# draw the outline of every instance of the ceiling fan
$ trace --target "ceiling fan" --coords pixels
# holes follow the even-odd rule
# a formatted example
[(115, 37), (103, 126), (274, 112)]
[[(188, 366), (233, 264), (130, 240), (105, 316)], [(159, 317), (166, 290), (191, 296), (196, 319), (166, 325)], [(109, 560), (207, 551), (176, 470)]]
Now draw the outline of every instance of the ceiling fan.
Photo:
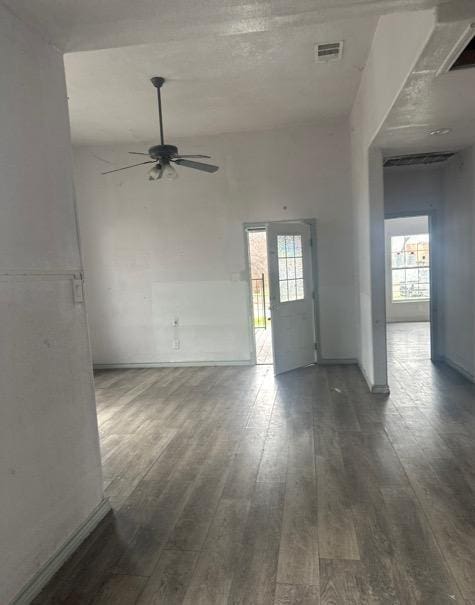
[(130, 154), (148, 156), (152, 159), (143, 162), (108, 171), (102, 173), (103, 175), (147, 164), (155, 164), (148, 172), (149, 180), (157, 180), (163, 178), (173, 180), (179, 177), (173, 164), (211, 173), (216, 172), (220, 167), (211, 164), (195, 161), (189, 158), (211, 158), (207, 155), (186, 155), (178, 154), (178, 150), (176, 146), (164, 143), (163, 121), (162, 114), (161, 94), (160, 90), (166, 79), (157, 76), (150, 79), (152, 83), (157, 90), (160, 131), (160, 144), (149, 148), (148, 153), (136, 152), (129, 152)]

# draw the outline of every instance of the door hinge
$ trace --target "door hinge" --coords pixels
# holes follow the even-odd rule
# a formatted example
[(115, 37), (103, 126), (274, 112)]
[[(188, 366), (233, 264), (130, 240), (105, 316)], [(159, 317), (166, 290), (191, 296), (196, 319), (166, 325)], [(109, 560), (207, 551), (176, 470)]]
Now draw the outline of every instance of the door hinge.
[(315, 295), (315, 291), (312, 291), (312, 298), (315, 302), (315, 297), (316, 299)]
[(316, 342), (314, 342), (314, 349), (317, 350), (318, 350), (318, 343)]
[(313, 239), (311, 238), (310, 237), (309, 242), (310, 247), (313, 247)]

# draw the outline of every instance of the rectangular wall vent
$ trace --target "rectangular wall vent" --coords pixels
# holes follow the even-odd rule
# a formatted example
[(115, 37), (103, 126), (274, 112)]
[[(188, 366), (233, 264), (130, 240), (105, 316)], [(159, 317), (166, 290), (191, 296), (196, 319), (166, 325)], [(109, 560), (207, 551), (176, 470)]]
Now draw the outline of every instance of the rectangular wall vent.
[(448, 54), (438, 70), (436, 75), (438, 76), (444, 73), (451, 71), (473, 67), (475, 67), (475, 51), (474, 47), (475, 43), (475, 23), (471, 23), (466, 29)]
[(315, 46), (315, 58), (316, 62), (327, 62), (340, 60), (342, 56), (343, 50), (343, 40), (338, 42), (317, 44)]
[(426, 165), (443, 162), (447, 160), (454, 155), (454, 152), (432, 152), (430, 153), (420, 154), (404, 155), (387, 158), (384, 161), (384, 167), (406, 166), (421, 165)]
[(450, 68), (450, 71), (475, 67), (475, 36), (473, 36), (467, 45)]

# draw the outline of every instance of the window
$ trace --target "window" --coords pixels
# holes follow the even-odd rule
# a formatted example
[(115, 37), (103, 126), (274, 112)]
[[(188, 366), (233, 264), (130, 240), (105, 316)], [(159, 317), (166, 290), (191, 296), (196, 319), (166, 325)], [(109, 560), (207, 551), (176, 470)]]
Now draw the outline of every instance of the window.
[(406, 236), (391, 236), (391, 262), (392, 296), (392, 302), (410, 302), (430, 299), (430, 273), (429, 234), (421, 234)]
[(303, 261), (302, 250), (302, 235), (277, 235), (278, 254), (279, 280), (280, 302), (289, 302), (304, 299)]

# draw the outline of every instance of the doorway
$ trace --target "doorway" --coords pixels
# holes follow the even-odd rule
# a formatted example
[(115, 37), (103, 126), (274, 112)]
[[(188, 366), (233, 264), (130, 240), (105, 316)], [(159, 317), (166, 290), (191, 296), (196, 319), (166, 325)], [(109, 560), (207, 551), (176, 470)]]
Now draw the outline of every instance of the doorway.
[(252, 321), (257, 365), (273, 365), (272, 333), (268, 269), (267, 246), (267, 234), (265, 228), (248, 230), (248, 247), (250, 283), (252, 305)]
[(420, 365), (425, 367), (433, 356), (432, 352), (434, 348), (433, 336), (434, 328), (433, 322), (434, 292), (432, 281), (433, 270), (432, 261), (433, 254), (431, 236), (431, 217), (425, 214), (397, 216), (385, 219), (386, 310), (387, 344), (389, 383), (396, 369), (403, 367), (407, 369)]
[(279, 221), (255, 225), (245, 225), (246, 242), (249, 278), (250, 308), (250, 321), (255, 349), (255, 364), (273, 363), (275, 375), (316, 363), (317, 348), (316, 341), (316, 312), (314, 284), (314, 247), (312, 246), (315, 221), (295, 220), (297, 221)]

